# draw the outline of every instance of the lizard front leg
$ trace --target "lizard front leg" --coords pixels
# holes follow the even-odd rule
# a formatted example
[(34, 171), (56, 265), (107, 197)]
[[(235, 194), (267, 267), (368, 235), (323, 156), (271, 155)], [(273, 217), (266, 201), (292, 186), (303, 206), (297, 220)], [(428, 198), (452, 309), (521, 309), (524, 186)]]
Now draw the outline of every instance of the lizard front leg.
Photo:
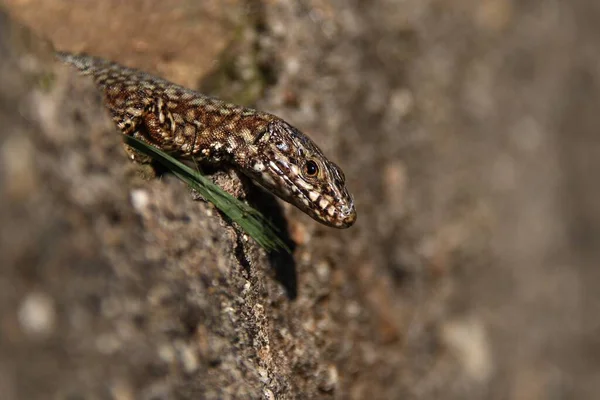
[(172, 114), (165, 101), (162, 97), (157, 97), (145, 108), (141, 118), (145, 129), (145, 133), (148, 137), (149, 141), (164, 151), (170, 152), (177, 149), (174, 143), (176, 125)]
[[(132, 136), (149, 144), (159, 148), (167, 152), (173, 151), (174, 121), (162, 98), (156, 98), (151, 101), (140, 111), (136, 112), (132, 112), (125, 116), (114, 115), (114, 119), (123, 134)], [(126, 150), (130, 159), (142, 163), (148, 163), (152, 160), (151, 157), (142, 154), (129, 146), (126, 146)]]

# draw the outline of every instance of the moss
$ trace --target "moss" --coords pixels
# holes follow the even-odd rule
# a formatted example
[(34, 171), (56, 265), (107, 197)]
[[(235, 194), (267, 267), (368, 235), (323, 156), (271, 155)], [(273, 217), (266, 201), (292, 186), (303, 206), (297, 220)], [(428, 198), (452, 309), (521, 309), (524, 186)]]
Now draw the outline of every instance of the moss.
[(250, 11), (239, 15), (239, 21), (234, 28), (235, 32), (232, 39), (220, 57), (217, 68), (203, 78), (199, 86), (201, 91), (214, 95), (235, 103), (247, 106), (251, 106), (264, 95), (265, 89), (276, 81), (273, 66), (273, 61), (265, 57), (259, 38), (265, 29), (264, 18), (264, 13), (259, 2), (255, 1), (248, 1)]
[(45, 93), (49, 93), (55, 85), (56, 81), (56, 74), (51, 71), (45, 71), (39, 74), (38, 74), (33, 77), (33, 81), (35, 82), (35, 86), (40, 90)]

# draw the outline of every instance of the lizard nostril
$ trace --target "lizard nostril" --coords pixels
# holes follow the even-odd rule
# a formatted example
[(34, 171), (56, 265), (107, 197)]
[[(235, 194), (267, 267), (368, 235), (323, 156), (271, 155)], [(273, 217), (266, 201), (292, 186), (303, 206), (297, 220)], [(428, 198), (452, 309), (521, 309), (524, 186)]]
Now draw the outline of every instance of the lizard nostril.
[(345, 217), (346, 217), (354, 213), (354, 207), (351, 205), (344, 205), (340, 210), (342, 216)]

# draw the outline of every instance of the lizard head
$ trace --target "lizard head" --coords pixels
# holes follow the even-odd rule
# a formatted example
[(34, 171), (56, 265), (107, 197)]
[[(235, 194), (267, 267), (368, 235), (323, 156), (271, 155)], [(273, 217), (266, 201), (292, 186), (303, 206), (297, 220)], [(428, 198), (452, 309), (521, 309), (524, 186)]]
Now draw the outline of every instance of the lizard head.
[(344, 174), (338, 166), (326, 158), (315, 143), (295, 128), (282, 120), (276, 118), (267, 125), (266, 129), (257, 136), (254, 143), (257, 149), (257, 156), (247, 170), (252, 171), (248, 174), (258, 183), (281, 198), (297, 207), (314, 219), (326, 225), (337, 228), (348, 228), (356, 221), (356, 213), (353, 198), (346, 187)]

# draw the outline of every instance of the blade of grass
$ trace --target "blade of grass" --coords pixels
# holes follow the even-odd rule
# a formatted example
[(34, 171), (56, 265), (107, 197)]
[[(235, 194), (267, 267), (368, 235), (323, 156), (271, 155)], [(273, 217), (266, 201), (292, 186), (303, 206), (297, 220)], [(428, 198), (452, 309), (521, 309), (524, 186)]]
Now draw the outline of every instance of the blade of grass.
[(124, 135), (124, 140), (127, 145), (161, 163), (164, 167), (199, 193), (208, 201), (214, 204), (220, 211), (237, 224), (260, 245), (268, 251), (276, 251), (283, 250), (290, 253), (290, 249), (280, 237), (281, 235), (278, 229), (258, 211), (232, 196), (195, 170), (159, 149), (129, 135)]

